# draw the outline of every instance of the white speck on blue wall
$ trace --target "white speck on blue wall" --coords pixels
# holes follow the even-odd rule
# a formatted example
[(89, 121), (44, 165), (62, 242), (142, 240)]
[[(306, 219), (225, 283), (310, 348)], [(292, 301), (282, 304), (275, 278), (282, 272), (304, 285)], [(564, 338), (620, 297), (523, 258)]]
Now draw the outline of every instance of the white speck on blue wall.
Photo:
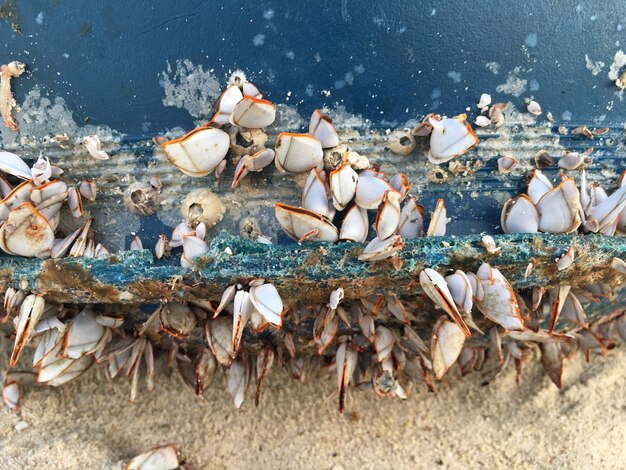
[(269, 20), (273, 19), (275, 13), (273, 9), (268, 9), (263, 12), (263, 18), (267, 20)]
[(39, 12), (35, 20), (38, 25), (39, 25), (43, 24), (44, 16), (43, 12)]
[(305, 87), (305, 92), (307, 96), (312, 97), (314, 92), (314, 89), (312, 84), (307, 84), (306, 89)]
[(258, 34), (255, 36), (254, 37), (252, 41), (255, 46), (260, 46), (264, 45), (265, 37), (265, 35), (261, 33), (262, 34)]
[(440, 89), (434, 88), (431, 94), (431, 99), (434, 100), (435, 100), (441, 97), (441, 93), (442, 94)]
[(562, 114), (562, 119), (565, 121), (570, 121), (572, 118), (572, 113), (569, 111), (564, 111)]
[(532, 91), (538, 91), (540, 87), (539, 82), (535, 79), (533, 79), (529, 81), (529, 90)]
[(525, 44), (529, 47), (533, 48), (537, 46), (537, 34), (535, 33), (531, 33), (529, 34), (528, 34), (525, 40)]
[(294, 52), (290, 50), (285, 53), (285, 55), (288, 59), (293, 60), (295, 58), (295, 54)]

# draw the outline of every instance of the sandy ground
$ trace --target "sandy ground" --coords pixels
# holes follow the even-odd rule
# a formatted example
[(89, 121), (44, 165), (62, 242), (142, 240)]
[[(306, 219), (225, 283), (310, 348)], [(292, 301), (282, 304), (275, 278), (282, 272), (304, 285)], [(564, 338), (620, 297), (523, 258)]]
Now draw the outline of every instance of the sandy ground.
[[(20, 411), (14, 414), (4, 407), (0, 409), (0, 468), (93, 469), (123, 468), (125, 460), (158, 443), (176, 442), (183, 455), (197, 468), (318, 468), (322, 469), (401, 468), (626, 468), (626, 404), (624, 400), (626, 352), (623, 347), (603, 359), (596, 357), (587, 365), (580, 356), (565, 365), (564, 388), (560, 392), (543, 373), (537, 361), (526, 362), (520, 386), (516, 385), (512, 367), (489, 386), (481, 386), (479, 373), (461, 380), (455, 369), (434, 395), (415, 389), (408, 401), (381, 400), (369, 395), (352, 395), (346, 415), (336, 413), (335, 377), (297, 384), (280, 371), (273, 371), (259, 410), (248, 400), (241, 411), (234, 410), (220, 376), (208, 392), (206, 403), (199, 402), (174, 378), (160, 377), (155, 390), (133, 405), (128, 402), (129, 382), (107, 383), (101, 370), (93, 369), (76, 382), (57, 389), (28, 389)], [(21, 420), (29, 425), (19, 432), (14, 427)]]

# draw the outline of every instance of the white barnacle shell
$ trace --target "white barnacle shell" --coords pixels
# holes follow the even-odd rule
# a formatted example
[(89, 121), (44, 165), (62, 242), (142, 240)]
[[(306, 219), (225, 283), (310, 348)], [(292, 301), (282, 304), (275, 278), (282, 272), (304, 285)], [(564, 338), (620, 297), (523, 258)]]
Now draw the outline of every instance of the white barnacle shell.
[(164, 255), (168, 244), (166, 235), (162, 233), (159, 237), (154, 249), (156, 258), (161, 259)]
[(64, 342), (63, 353), (64, 356), (71, 359), (77, 359), (86, 354), (89, 354), (97, 349), (106, 329), (96, 321), (96, 315), (90, 307), (86, 307), (73, 319), (67, 331)]
[(495, 241), (492, 236), (488, 235), (484, 235), (481, 239), (481, 243), (488, 253), (493, 254), (497, 253), (501, 250), (497, 246)]
[(0, 203), (0, 220), (6, 220), (11, 210), (28, 201), (33, 185), (31, 181), (24, 181), (13, 189)]
[(27, 164), (17, 155), (13, 153), (4, 151), (0, 151), (0, 170), (23, 179), (28, 180), (32, 179), (31, 170)]
[(249, 96), (244, 96), (235, 106), (230, 118), (231, 124), (242, 127), (256, 129), (264, 128), (270, 125), (274, 122), (276, 114), (276, 109), (274, 104), (266, 100)]
[(510, 156), (504, 156), (497, 159), (498, 170), (502, 173), (506, 174), (512, 172), (520, 161), (515, 158)]
[(430, 138), (430, 149), (428, 154), (428, 158), (431, 163), (437, 164), (446, 162), (465, 153), (478, 144), (479, 140), (466, 120), (466, 116), (463, 114), (453, 118), (448, 118), (437, 121), (431, 119), (431, 124), (433, 128)]
[(384, 240), (381, 240), (377, 237), (371, 240), (369, 244), (364, 248), (363, 252), (359, 255), (358, 259), (362, 261), (379, 261), (390, 257), (394, 255), (404, 247), (404, 244), (400, 235), (393, 235)]
[(510, 284), (498, 269), (492, 268), (488, 263), (483, 263), (480, 267), (476, 274), (478, 280), (482, 286), (484, 293), (484, 297), (480, 300), (476, 299), (476, 304), (485, 317), (494, 322), (507, 329), (515, 331), (524, 331), (524, 326), (516, 296)]
[(130, 245), (130, 251), (144, 250), (143, 249), (143, 244), (140, 237), (136, 234), (132, 239)]
[(503, 207), (501, 215), (501, 227), (505, 233), (537, 233), (539, 225), (539, 214), (535, 205), (527, 195), (523, 194), (506, 201)]
[(610, 265), (612, 269), (613, 269), (623, 274), (626, 274), (626, 262), (620, 258), (614, 257), (611, 261)]
[[(556, 187), (546, 193), (537, 201), (536, 206), (540, 217), (539, 222), (539, 230), (544, 232), (553, 233), (570, 233), (576, 230), (581, 223), (580, 210), (580, 195), (577, 187), (573, 179), (569, 178), (562, 182)], [(626, 205), (626, 198), (624, 202)]]
[(411, 188), (411, 184), (408, 176), (402, 173), (396, 173), (389, 181), (389, 183), (401, 196), (403, 199), (407, 195)]
[(2, 393), (4, 402), (10, 410), (14, 411), (18, 410), (21, 396), (20, 388), (17, 382), (7, 377), (3, 385), (3, 389)]
[(171, 140), (161, 144), (169, 161), (177, 167), (184, 173), (193, 177), (200, 177), (205, 176), (212, 172), (220, 163), (226, 155), (230, 146), (230, 138), (228, 134), (220, 129), (208, 127), (202, 127), (193, 130), (178, 139)]
[(330, 117), (323, 114), (319, 109), (315, 109), (311, 117), (309, 125), (309, 133), (319, 140), (324, 149), (335, 147), (339, 144), (339, 137)]
[(418, 204), (413, 196), (405, 202), (401, 212), (398, 228), (398, 233), (405, 239), (414, 239), (423, 236), (424, 232), (424, 217), (425, 211), (424, 207)]
[(270, 165), (274, 160), (275, 154), (274, 150), (265, 148), (247, 157), (245, 165), (248, 170), (253, 172), (257, 172)]
[(443, 309), (454, 321), (460, 328), (467, 337), (471, 336), (471, 333), (457, 308), (456, 304), (445, 279), (436, 271), (430, 268), (426, 268), (420, 272), (419, 278), (420, 284), (426, 294), (438, 307)]
[(471, 312), (473, 304), (473, 292), (472, 285), (467, 275), (462, 270), (456, 270), (455, 273), (445, 277), (446, 284), (457, 307), (467, 314)]
[(492, 100), (492, 98), (490, 94), (483, 93), (481, 96), (477, 106), (481, 111), (485, 111), (491, 104)]
[(358, 352), (348, 347), (348, 343), (344, 341), (338, 346), (335, 358), (337, 369), (338, 388), (339, 400), (339, 412), (342, 413), (344, 408), (345, 396), (356, 367), (358, 359)]
[(41, 155), (33, 166), (31, 170), (32, 179), (34, 184), (39, 185), (45, 182), (50, 178), (52, 174), (52, 170), (51, 165), (48, 158), (44, 159)]
[(244, 98), (241, 90), (237, 85), (231, 85), (224, 90), (219, 99), (216, 106), (216, 113), (210, 122), (222, 125), (230, 123), (231, 116), (237, 104)]
[(278, 137), (275, 146), (275, 164), (278, 170), (282, 172), (293, 173), (299, 173), (306, 172), (319, 166), (323, 160), (323, 150), (320, 141), (311, 135), (285, 132), (282, 132)]
[(176, 448), (173, 444), (167, 444), (153, 448), (131, 459), (126, 466), (126, 470), (173, 470), (179, 467), (179, 463)]
[(433, 333), (431, 340), (431, 354), (433, 371), (437, 380), (441, 380), (451, 366), (455, 363), (463, 348), (465, 337), (461, 328), (455, 323), (448, 321), (445, 317), (441, 317), (434, 326)]
[(95, 134), (93, 135), (87, 136), (83, 139), (83, 143), (90, 155), (94, 158), (98, 160), (108, 160), (109, 156), (106, 152), (101, 149), (101, 142), (98, 136)]
[[(79, 185), (79, 190), (81, 195), (86, 199), (91, 202), (95, 201), (96, 197), (97, 189), (95, 180), (83, 180)], [(32, 192), (31, 197), (32, 199)]]
[(400, 194), (394, 191), (387, 191), (383, 197), (383, 199), (379, 207), (374, 224), (374, 227), (380, 240), (384, 240), (392, 235), (396, 230), (399, 224), (401, 216), (400, 201)]
[(4, 251), (9, 254), (28, 257), (43, 256), (47, 251), (48, 255), (54, 243), (54, 232), (48, 222), (30, 203), (26, 202), (11, 211), (6, 222), (0, 228), (0, 248)]
[(558, 163), (558, 167), (569, 170), (574, 170), (590, 162), (590, 157), (586, 154), (581, 154), (578, 152), (568, 152), (559, 159)]
[(354, 197), (356, 193), (359, 176), (348, 163), (344, 163), (342, 166), (331, 172), (329, 177), (330, 183), (330, 188), (333, 204), (336, 209), (341, 211), (347, 206)]
[(476, 117), (474, 123), (479, 127), (487, 127), (491, 125), (492, 124), (491, 120), (487, 117), (482, 115)]
[(9, 363), (10, 367), (15, 366), (26, 343), (29, 339), (34, 329), (44, 312), (45, 306), (44, 296), (32, 294), (25, 298), (20, 307), (20, 311), (16, 319), (15, 336), (15, 340)]
[(556, 261), (557, 268), (560, 272), (570, 267), (574, 261), (575, 257), (575, 251), (574, 246), (570, 246), (564, 255)]
[(248, 375), (246, 368), (241, 359), (236, 359), (225, 372), (227, 381), (227, 385), (233, 401), (233, 405), (238, 409), (241, 407), (245, 398), (245, 393), (248, 381)]
[(202, 239), (196, 236), (192, 235), (182, 235), (182, 239), (183, 253), (181, 256), (181, 266), (186, 267), (192, 267), (192, 260), (197, 257), (208, 252), (209, 248), (206, 242)]
[(536, 116), (538, 116), (542, 114), (542, 109), (538, 102), (532, 100), (528, 103), (527, 108), (528, 112)]
[[(620, 213), (617, 228), (621, 233), (626, 233), (626, 207)], [(626, 169), (620, 177), (618, 182), (618, 186), (621, 187), (626, 186)], [(582, 189), (581, 192), (582, 195)]]
[[(249, 155), (243, 155), (240, 159), (235, 169), (234, 177), (231, 186), (232, 190), (238, 185), (239, 181), (245, 177), (249, 173), (249, 169), (247, 167), (246, 163), (249, 158)], [(220, 164), (226, 162), (225, 158)]]
[(347, 240), (362, 243), (366, 241), (368, 233), (368, 215), (366, 210), (354, 204), (346, 213), (341, 226), (339, 237), (342, 240)]
[(397, 192), (396, 190), (387, 182), (380, 178), (372, 176), (362, 176), (362, 173), (358, 179), (356, 187), (355, 201), (358, 206), (367, 210), (377, 209), (383, 200), (385, 194), (389, 191)]
[(427, 232), (427, 237), (441, 236), (445, 236), (446, 232), (446, 226), (449, 221), (447, 217), (447, 213), (445, 205), (443, 199), (438, 199), (435, 209), (431, 217)]
[(534, 169), (532, 177), (528, 184), (527, 193), (530, 198), (535, 205), (542, 196), (548, 192), (553, 189), (553, 185), (545, 176), (539, 169)]
[(334, 217), (335, 211), (333, 207), (329, 203), (330, 195), (326, 184), (324, 171), (320, 173), (316, 168), (313, 168), (310, 173), (305, 184), (302, 196), (302, 206), (303, 208), (332, 219)]
[(278, 328), (282, 325), (283, 303), (281, 298), (275, 286), (269, 283), (253, 287), (250, 290), (250, 300), (258, 312), (271, 324)]
[(242, 290), (240, 290), (235, 293), (233, 304), (233, 321), (232, 342), (231, 349), (236, 355), (239, 350), (241, 340), (244, 328), (248, 322), (252, 313), (255, 309), (250, 298), (251, 294)]
[(169, 244), (171, 248), (181, 247), (183, 243), (183, 236), (186, 235), (192, 234), (193, 230), (192, 228), (188, 226), (185, 222), (182, 222), (176, 226), (173, 231)]
[(50, 182), (43, 184), (39, 186), (31, 187), (30, 192), (30, 197), (31, 201), (35, 204), (39, 204), (59, 194), (65, 193), (68, 189), (66, 184), (62, 181), (58, 180), (55, 180)]
[(614, 192), (605, 200), (592, 207), (590, 211), (585, 226), (586, 228), (594, 232), (602, 231), (604, 229), (613, 224), (622, 211), (626, 210), (626, 186), (622, 186)]
[(288, 205), (287, 204), (277, 203), (275, 206), (276, 217), (283, 228), (288, 235), (298, 241), (308, 240), (317, 241), (328, 241), (333, 242), (337, 241), (339, 234), (337, 229), (328, 218), (306, 209)]
[(78, 188), (74, 187), (70, 187), (68, 190), (68, 206), (72, 215), (72, 217), (77, 218), (81, 217), (84, 213), (82, 202), (82, 198)]

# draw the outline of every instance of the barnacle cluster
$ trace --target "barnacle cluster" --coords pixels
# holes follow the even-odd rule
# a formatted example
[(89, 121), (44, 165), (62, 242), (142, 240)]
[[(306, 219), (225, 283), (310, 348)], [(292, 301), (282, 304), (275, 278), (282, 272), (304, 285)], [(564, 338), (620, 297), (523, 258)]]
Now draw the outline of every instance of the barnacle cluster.
[[(297, 381), (321, 370), (334, 369), (337, 379), (339, 411), (343, 411), (348, 392), (372, 390), (379, 396), (406, 398), (416, 382), (433, 391), (455, 363), (463, 375), (481, 369), (489, 380), (513, 361), (520, 372), (524, 357), (538, 352), (549, 377), (560, 387), (564, 357), (580, 351), (603, 354), (614, 345), (616, 335), (626, 342), (626, 316), (621, 309), (594, 322), (587, 319), (584, 306), (614, 297), (614, 286), (605, 283), (516, 288), (498, 268), (498, 238), (483, 236), (484, 258), (470, 269), (453, 266), (422, 266), (414, 272), (413, 295), (384, 292), (348, 297), (342, 287), (336, 287), (324, 302), (284, 296), (277, 280), (246, 276), (228, 280), (216, 298), (164, 299), (145, 316), (146, 305), (130, 315), (127, 305), (60, 304), (23, 285), (7, 287), (4, 294), (5, 321), (13, 325), (14, 345), (3, 393), (7, 406), (17, 409), (25, 369), (37, 371), (37, 383), (57, 386), (75, 379), (94, 364), (103, 367), (111, 380), (128, 376), (132, 382), (131, 401), (138, 398), (142, 378), (150, 391), (160, 370), (172, 368), (199, 399), (222, 370), (235, 407), (241, 407), (251, 383), (256, 382), (254, 401), (258, 405), (265, 377), (274, 365), (284, 368)], [(169, 161), (184, 174), (197, 179), (213, 173), (220, 179), (230, 159), (235, 166), (232, 190), (249, 174), (266, 170), (273, 163), (280, 174), (306, 176), (300, 203), (273, 201), (276, 219), (286, 234), (306, 249), (307, 245), (320, 250), (336, 242), (353, 243), (352, 258), (374, 269), (387, 269), (390, 276), (402, 267), (401, 250), (413, 240), (430, 236), (434, 243), (447, 233), (448, 213), (442, 197), (428, 216), (407, 173), (385, 174), (377, 164), (349, 149), (328, 116), (318, 108), (312, 113), (307, 133), (281, 132), (270, 149), (265, 129), (275, 121), (277, 107), (240, 73), (222, 94), (211, 121), (173, 140), (154, 139)], [(83, 201), (94, 202), (97, 184), (91, 179), (72, 187), (57, 178), (63, 171), (43, 157), (31, 167), (14, 153), (0, 152), (0, 169), (9, 176), (0, 180), (0, 248), (9, 255), (44, 258), (109, 256), (108, 249), (96, 242), (90, 219), (67, 235), (58, 229), (66, 202), (72, 219), (86, 219)], [(610, 196), (596, 183), (588, 184), (585, 169), (588, 156), (568, 151), (557, 164), (565, 171), (580, 171), (579, 183), (565, 174), (556, 186), (536, 167), (525, 193), (505, 202), (500, 226), (505, 233), (537, 233), (566, 234), (596, 232), (609, 236), (626, 233), (626, 184), (624, 176)], [(431, 173), (447, 162), (451, 174), (467, 172), (469, 167), (453, 161), (480, 143), (465, 114), (450, 118), (429, 113), (414, 129), (391, 132), (388, 148), (407, 159), (427, 140)], [(182, 202), (182, 219), (170, 236), (159, 234), (154, 250), (157, 259), (175, 259), (180, 251), (180, 265), (194, 271), (210, 249), (207, 231), (225, 216), (221, 199), (206, 188), (189, 194)], [(129, 209), (142, 216), (158, 212), (161, 184), (158, 179), (129, 186), (124, 198)], [(507, 103), (491, 104), (491, 96), (482, 94), (476, 125), (497, 128), (506, 124)], [(554, 262), (556, 271), (572, 270), (577, 258), (574, 244)], [(96, 135), (83, 140), (87, 151), (97, 160), (109, 159)], [(497, 160), (500, 173), (511, 173), (520, 161), (507, 155)], [(175, 449), (165, 446), (137, 458), (175, 458)], [(626, 273), (626, 263), (616, 256), (607, 267), (621, 277)], [(253, 228), (242, 227), (256, 242), (272, 243)], [(536, 116), (543, 113), (540, 105), (532, 100), (527, 111)], [(144, 242), (135, 235), (130, 249), (144, 249)], [(531, 259), (524, 277), (529, 278), (535, 266)], [(13, 188), (12, 178), (24, 180)], [(26, 348), (34, 349), (31, 356), (22, 353)], [(172, 291), (181, 279), (172, 279)]]

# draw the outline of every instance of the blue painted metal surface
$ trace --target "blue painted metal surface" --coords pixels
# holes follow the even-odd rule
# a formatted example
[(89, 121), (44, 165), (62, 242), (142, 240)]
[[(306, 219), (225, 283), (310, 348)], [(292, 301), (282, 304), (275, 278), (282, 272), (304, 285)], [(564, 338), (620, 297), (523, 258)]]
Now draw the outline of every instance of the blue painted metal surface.
[[(618, 122), (624, 119), (624, 107), (606, 73), (616, 51), (625, 44), (626, 3), (618, 1), (592, 2), (570, 1), (549, 2), (537, 0), (514, 3), (504, 0), (470, 2), (393, 0), (382, 2), (348, 0), (315, 2), (241, 1), (132, 2), (117, 0), (100, 2), (42, 1), (16, 2), (18, 33), (13, 31), (10, 18), (0, 22), (0, 48), (4, 57), (23, 57), (33, 76), (16, 84), (18, 100), (33, 83), (41, 84), (51, 95), (64, 97), (78, 119), (105, 124), (129, 134), (155, 133), (174, 126), (191, 127), (191, 117), (182, 109), (163, 107), (159, 75), (169, 63), (186, 57), (213, 70), (222, 83), (230, 70), (241, 67), (260, 83), (270, 99), (282, 103), (290, 92), (289, 103), (315, 106), (338, 103), (378, 124), (401, 122), (434, 109), (452, 113), (473, 102), (485, 91), (493, 92), (494, 100), (505, 100), (511, 96), (494, 92), (511, 71), (526, 84), (520, 99), (533, 96), (557, 117), (570, 116), (574, 122), (586, 122), (605, 115), (607, 122)], [(586, 67), (586, 54), (592, 62), (604, 61), (603, 70), (595, 77)]]

